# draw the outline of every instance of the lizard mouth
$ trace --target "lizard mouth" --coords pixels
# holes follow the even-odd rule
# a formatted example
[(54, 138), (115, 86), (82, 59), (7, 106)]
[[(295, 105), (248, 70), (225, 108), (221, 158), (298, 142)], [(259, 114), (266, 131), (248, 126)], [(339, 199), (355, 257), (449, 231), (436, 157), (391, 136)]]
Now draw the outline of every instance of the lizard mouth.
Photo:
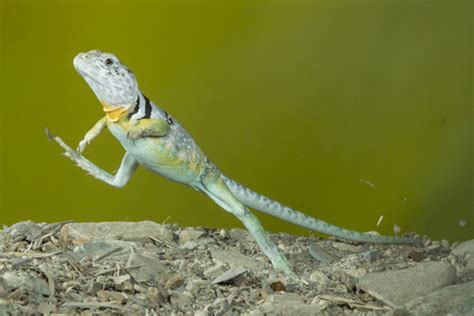
[(92, 82), (96, 85), (98, 85), (104, 87), (105, 85), (101, 82), (96, 79), (92, 76), (88, 74), (89, 73), (83, 71), (79, 69), (77, 69), (77, 70), (82, 77), (87, 81), (91, 81)]

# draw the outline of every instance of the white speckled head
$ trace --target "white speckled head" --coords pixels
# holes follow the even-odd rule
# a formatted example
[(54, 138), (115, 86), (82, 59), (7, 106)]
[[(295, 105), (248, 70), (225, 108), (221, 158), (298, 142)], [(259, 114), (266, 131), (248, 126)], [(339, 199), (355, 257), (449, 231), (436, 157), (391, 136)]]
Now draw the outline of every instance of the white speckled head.
[(134, 74), (128, 67), (121, 63), (117, 57), (112, 54), (102, 52), (98, 50), (92, 50), (88, 52), (78, 54), (74, 59), (74, 65), (79, 74), (84, 78), (101, 102), (113, 106), (127, 107), (134, 103), (139, 92), (138, 84)]

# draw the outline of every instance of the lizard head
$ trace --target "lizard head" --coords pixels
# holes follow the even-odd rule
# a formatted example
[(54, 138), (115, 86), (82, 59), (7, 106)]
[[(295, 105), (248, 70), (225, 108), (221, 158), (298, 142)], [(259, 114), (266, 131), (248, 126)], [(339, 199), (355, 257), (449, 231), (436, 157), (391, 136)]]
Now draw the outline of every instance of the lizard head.
[(132, 104), (136, 101), (139, 92), (138, 88), (138, 84), (134, 74), (127, 66), (121, 63), (117, 57), (112, 54), (103, 52), (96, 50), (92, 50), (88, 52), (78, 54), (74, 59), (74, 66), (78, 72), (88, 84), (101, 102), (106, 112), (118, 109), (130, 108)]

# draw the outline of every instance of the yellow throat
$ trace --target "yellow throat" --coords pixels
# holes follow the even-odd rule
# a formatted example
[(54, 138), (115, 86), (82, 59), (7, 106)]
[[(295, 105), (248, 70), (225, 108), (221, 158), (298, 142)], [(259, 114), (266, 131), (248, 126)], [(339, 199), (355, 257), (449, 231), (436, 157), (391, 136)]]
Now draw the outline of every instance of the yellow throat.
[(106, 112), (107, 119), (111, 122), (116, 122), (120, 120), (129, 110), (129, 107), (120, 106), (115, 106), (111, 105), (106, 102), (101, 100), (102, 101), (100, 101), (103, 107), (104, 112)]

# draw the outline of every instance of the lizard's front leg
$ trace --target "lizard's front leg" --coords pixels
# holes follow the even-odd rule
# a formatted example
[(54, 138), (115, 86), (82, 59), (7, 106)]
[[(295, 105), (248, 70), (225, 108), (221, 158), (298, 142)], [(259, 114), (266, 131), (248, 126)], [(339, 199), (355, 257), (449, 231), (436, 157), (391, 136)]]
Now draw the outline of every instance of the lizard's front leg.
[(90, 144), (93, 139), (96, 138), (107, 125), (107, 118), (106, 116), (101, 119), (85, 134), (84, 138), (80, 142), (77, 148), (77, 152), (80, 156), (81, 155), (87, 145)]
[(132, 155), (127, 152), (123, 158), (119, 169), (115, 175), (113, 175), (98, 167), (90, 161), (82, 156), (77, 152), (70, 148), (60, 137), (51, 135), (47, 129), (48, 136), (50, 139), (56, 141), (65, 151), (65, 155), (75, 162), (79, 167), (98, 179), (108, 184), (118, 188), (122, 187), (128, 182), (138, 166), (138, 162)]

